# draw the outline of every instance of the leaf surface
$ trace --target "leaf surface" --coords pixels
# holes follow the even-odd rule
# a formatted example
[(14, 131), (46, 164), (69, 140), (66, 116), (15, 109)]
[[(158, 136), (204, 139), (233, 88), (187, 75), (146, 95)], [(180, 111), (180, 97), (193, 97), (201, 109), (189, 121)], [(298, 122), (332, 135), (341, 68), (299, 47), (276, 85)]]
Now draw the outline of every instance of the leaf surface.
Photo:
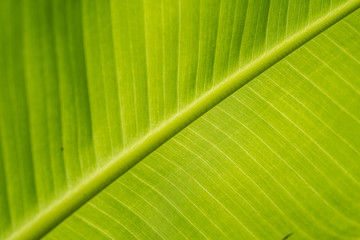
[(183, 130), (112, 184), (49, 234), (49, 239), (78, 238), (88, 239), (95, 236), (99, 239), (185, 239), (283, 239), (287, 236), (291, 239), (358, 239), (360, 235), (360, 88), (360, 44), (359, 40), (360, 15), (357, 11), (297, 50), (249, 83)]
[[(320, 32), (358, 8), (360, 1), (261, 1), (152, 1), (66, 1), (26, 0), (20, 1), (2, 0), (0, 4), (0, 72), (1, 78), (0, 101), (0, 236), (14, 238), (36, 238), (42, 236), (125, 172), (186, 126), (229, 95)], [(338, 105), (356, 118), (356, 95), (350, 98), (349, 106)], [(338, 97), (342, 100), (348, 95), (347, 88), (340, 85)], [(353, 81), (346, 82), (355, 89)], [(340, 78), (351, 79), (347, 74)], [(354, 135), (359, 131), (348, 131)], [(341, 34), (339, 40), (346, 39)]]

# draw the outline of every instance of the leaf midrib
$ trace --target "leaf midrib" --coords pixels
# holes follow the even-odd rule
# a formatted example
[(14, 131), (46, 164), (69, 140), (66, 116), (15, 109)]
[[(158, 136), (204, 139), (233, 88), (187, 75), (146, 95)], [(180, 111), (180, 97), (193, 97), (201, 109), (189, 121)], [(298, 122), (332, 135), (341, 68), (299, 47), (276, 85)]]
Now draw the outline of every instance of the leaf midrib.
[(43, 236), (97, 194), (140, 161), (210, 109), (260, 74), (270, 67), (329, 27), (342, 19), (360, 7), (360, 0), (352, 0), (333, 10), (326, 15), (290, 37), (284, 40), (282, 43), (267, 51), (261, 56), (222, 81), (221, 83), (204, 94), (199, 98), (175, 115), (152, 131), (131, 147), (125, 150), (106, 165), (84, 179), (81, 183), (71, 190), (67, 191), (62, 198), (56, 200), (44, 210), (40, 212), (11, 235), (8, 239), (36, 239)]

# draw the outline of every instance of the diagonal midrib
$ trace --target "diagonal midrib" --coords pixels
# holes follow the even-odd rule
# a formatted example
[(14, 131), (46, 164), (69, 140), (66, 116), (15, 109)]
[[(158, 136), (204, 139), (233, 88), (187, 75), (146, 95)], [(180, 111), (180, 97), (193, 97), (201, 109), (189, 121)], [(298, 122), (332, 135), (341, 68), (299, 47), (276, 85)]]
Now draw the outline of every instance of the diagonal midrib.
[(11, 235), (8, 239), (36, 239), (43, 236), (62, 221), (83, 205), (107, 186), (168, 140), (217, 104), (286, 56), (326, 29), (351, 13), (360, 7), (360, 0), (352, 0), (333, 10), (326, 15), (290, 37), (255, 60), (225, 79), (218, 85), (203, 95), (184, 109), (162, 124), (145, 136), (138, 142), (131, 147), (125, 150), (106, 165), (88, 177), (73, 189), (69, 191), (61, 198), (55, 201), (44, 210), (38, 214)]

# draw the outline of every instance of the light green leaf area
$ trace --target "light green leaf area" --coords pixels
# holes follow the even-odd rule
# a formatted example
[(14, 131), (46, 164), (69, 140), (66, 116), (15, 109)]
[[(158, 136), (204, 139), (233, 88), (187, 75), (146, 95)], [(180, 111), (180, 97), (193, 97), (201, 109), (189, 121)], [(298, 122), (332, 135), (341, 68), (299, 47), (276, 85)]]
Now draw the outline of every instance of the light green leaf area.
[(88, 239), (95, 236), (99, 239), (208, 239), (282, 239), (288, 235), (290, 239), (360, 239), (360, 40), (360, 12), (357, 11), (297, 50), (232, 95), (182, 131), (107, 188), (49, 234), (49, 239)]
[[(351, 13), (360, 7), (360, 0), (289, 1), (195, 0), (105, 0), (88, 1), (72, 0), (0, 0), (0, 238), (19, 239), (38, 239), (54, 228), (46, 237), (57, 239), (132, 239), (203, 239), (253, 239), (313, 238), (318, 239), (355, 239), (360, 237), (360, 71), (360, 12)], [(83, 205), (80, 210), (62, 223), (61, 222)], [(335, 26), (325, 32), (320, 32), (337, 22)], [(213, 107), (229, 96), (220, 106)], [(128, 170), (145, 157), (134, 169)], [(296, 52), (280, 60), (298, 48)]]

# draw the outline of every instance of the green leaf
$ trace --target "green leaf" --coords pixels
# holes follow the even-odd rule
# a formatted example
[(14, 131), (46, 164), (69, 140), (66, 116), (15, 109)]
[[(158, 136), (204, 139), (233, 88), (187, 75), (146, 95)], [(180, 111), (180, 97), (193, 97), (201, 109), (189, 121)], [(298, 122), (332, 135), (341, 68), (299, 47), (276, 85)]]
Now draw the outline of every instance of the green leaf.
[(51, 239), (88, 239), (92, 237), (99, 239), (181, 239), (185, 238), (196, 239), (283, 239), (287, 236), (291, 239), (358, 239), (360, 235), (360, 82), (359, 74), (360, 60), (360, 12), (358, 11), (297, 50), (249, 83), (186, 128), (103, 191), (47, 236)]
[[(197, 238), (270, 239), (297, 238), (338, 239), (360, 237), (359, 188), (360, 111), (359, 52), (359, 12), (340, 20), (360, 7), (360, 1), (210, 1), (92, 1), (2, 0), (0, 4), (0, 84), (0, 237), (18, 239), (39, 238), (58, 225), (47, 237), (60, 239), (97, 238)], [(336, 26), (323, 33), (274, 66), (282, 58), (340, 19)], [(146, 156), (147, 158), (116, 181), (109, 188), (103, 189)], [(81, 209), (62, 224), (59, 223), (83, 205)], [(225, 101), (201, 117), (207, 111), (228, 96)], [(85, 203), (100, 191), (99, 196)]]

